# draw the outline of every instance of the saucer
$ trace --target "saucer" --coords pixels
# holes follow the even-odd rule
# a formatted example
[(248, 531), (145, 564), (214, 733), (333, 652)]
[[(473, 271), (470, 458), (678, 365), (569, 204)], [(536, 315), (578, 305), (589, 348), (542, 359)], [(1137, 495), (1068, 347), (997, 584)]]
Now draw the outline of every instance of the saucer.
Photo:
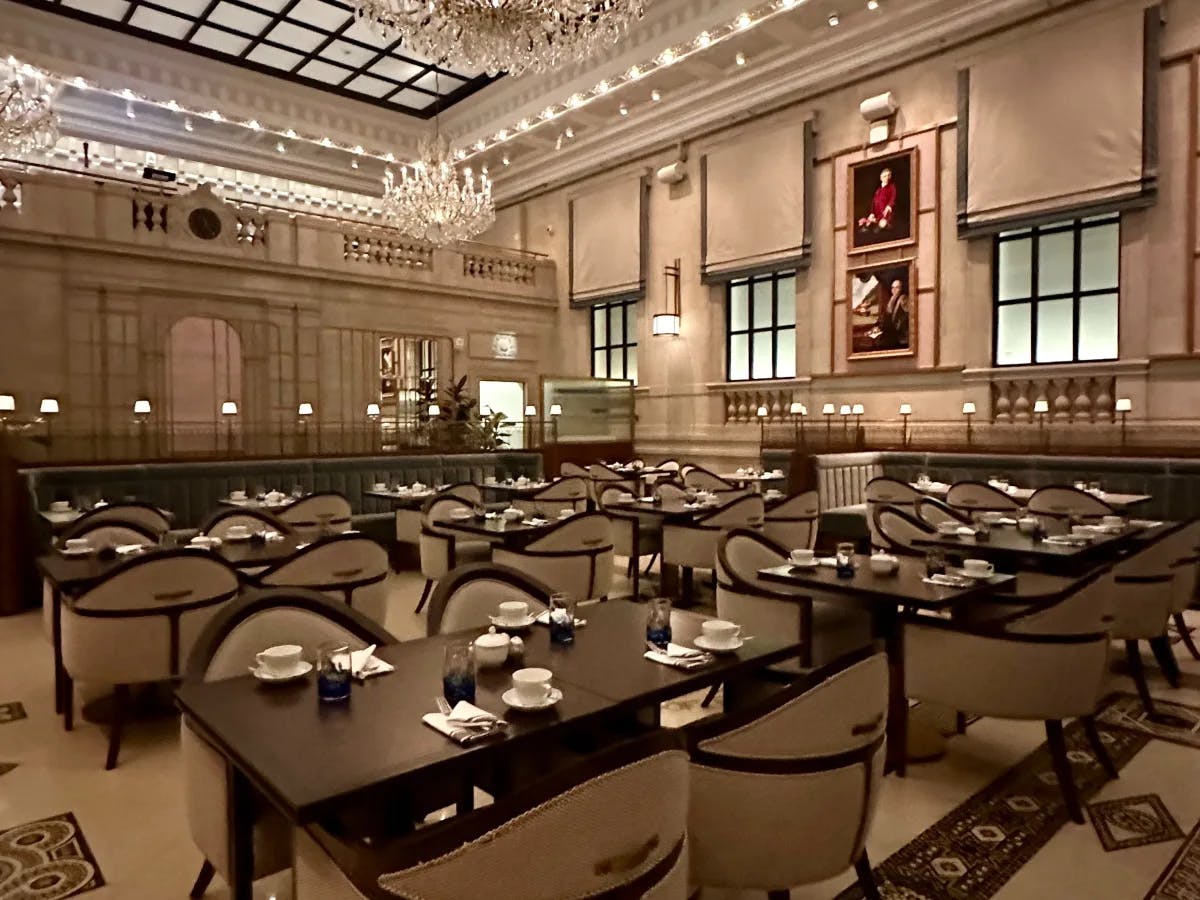
[(557, 688), (553, 688), (543, 700), (530, 704), (519, 699), (517, 689), (511, 688), (502, 694), (501, 700), (511, 708), (522, 710), (539, 710), (551, 708), (562, 699), (563, 693)]
[(227, 533), (223, 540), (230, 542), (245, 542), (253, 539), (254, 534), (250, 533), (243, 536), (241, 535), (233, 535)]
[(60, 554), (67, 557), (79, 557), (91, 555), (96, 552), (97, 548), (92, 547), (74, 548), (69, 549), (64, 547), (59, 550)]
[(520, 630), (531, 627), (535, 621), (535, 616), (527, 614), (523, 619), (513, 621), (505, 620), (498, 616), (489, 616), (490, 623), (501, 629)]
[(813, 559), (801, 562), (789, 559), (789, 563), (793, 568), (807, 569), (819, 567), (820, 563), (818, 558), (814, 557)]
[(251, 666), (250, 670), (256, 679), (266, 683), (277, 684), (289, 682), (303, 677), (309, 674), (313, 668), (313, 664), (306, 661), (300, 661), (291, 672), (280, 675), (270, 674), (266, 669)]
[(740, 648), (745, 642), (740, 636), (734, 643), (717, 645), (712, 643), (705, 635), (701, 634), (695, 638), (693, 642), (697, 648), (717, 654), (734, 652)]
[(984, 573), (978, 573), (961, 568), (956, 570), (955, 574), (960, 574), (965, 577), (980, 580), (986, 580), (992, 578), (996, 573), (995, 571)]

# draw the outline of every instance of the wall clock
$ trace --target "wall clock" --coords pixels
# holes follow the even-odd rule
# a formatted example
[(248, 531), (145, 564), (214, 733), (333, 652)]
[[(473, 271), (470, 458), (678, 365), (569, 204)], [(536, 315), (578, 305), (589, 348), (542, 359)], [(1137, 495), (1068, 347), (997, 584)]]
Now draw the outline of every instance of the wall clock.
[(187, 219), (189, 229), (194, 236), (202, 240), (213, 240), (220, 236), (222, 229), (222, 222), (220, 216), (213, 210), (203, 207), (197, 207), (190, 212)]

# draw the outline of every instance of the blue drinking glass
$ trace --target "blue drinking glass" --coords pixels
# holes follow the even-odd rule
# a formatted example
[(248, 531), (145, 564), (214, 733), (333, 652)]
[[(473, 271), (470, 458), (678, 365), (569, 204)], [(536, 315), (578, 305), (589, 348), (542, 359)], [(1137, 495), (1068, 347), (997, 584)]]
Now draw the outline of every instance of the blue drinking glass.
[(854, 543), (845, 542), (837, 545), (835, 561), (836, 563), (836, 575), (840, 578), (853, 578), (855, 574), (854, 553)]
[(565, 593), (553, 593), (550, 598), (549, 623), (550, 639), (552, 643), (567, 645), (572, 644), (575, 638), (575, 604), (573, 599)]
[(321, 645), (318, 650), (318, 697), (321, 702), (334, 703), (347, 701), (350, 697), (351, 685), (351, 664), (349, 650), (345, 644), (327, 643)]
[(473, 645), (469, 642), (456, 642), (447, 645), (445, 649), (443, 671), (443, 694), (446, 700), (452, 707), (460, 701), (474, 702), (476, 695), (476, 672)]
[(646, 640), (650, 643), (661, 648), (665, 649), (671, 641), (672, 634), (671, 623), (671, 602), (669, 598), (656, 598), (649, 601), (648, 605), (646, 627)]

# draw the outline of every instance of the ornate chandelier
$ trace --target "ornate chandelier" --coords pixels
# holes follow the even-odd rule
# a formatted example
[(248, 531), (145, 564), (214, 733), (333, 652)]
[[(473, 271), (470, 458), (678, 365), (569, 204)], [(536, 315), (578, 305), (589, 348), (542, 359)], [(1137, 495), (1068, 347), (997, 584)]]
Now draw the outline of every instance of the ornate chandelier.
[(370, 23), (384, 38), (400, 37), (408, 50), (436, 61), (467, 69), (516, 75), (528, 70), (543, 72), (568, 63), (577, 62), (616, 42), (633, 22), (641, 18), (645, 0), (354, 0), (357, 15)]
[(436, 134), (433, 138), (421, 142), (418, 160), (401, 167), (399, 180), (390, 169), (385, 173), (382, 209), (387, 221), (407, 236), (441, 246), (456, 241), (469, 239), (487, 229), (496, 220), (490, 181), (485, 172), (480, 174), (477, 187), (472, 169), (464, 169), (461, 181), (449, 143), (444, 137)]
[(6, 63), (0, 63), (0, 156), (23, 159), (35, 153), (48, 150), (55, 145), (59, 137), (59, 122), (53, 107), (55, 85), (44, 73), (28, 65), (22, 66), (10, 56)]

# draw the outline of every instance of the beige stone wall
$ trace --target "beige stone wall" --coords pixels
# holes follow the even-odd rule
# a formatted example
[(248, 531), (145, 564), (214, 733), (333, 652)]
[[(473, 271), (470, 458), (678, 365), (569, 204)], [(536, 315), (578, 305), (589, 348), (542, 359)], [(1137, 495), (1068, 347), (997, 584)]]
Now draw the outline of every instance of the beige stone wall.
[[(957, 71), (982, 51), (1048, 25), (1045, 18), (882, 75), (800, 99), (787, 108), (690, 142), (686, 182), (676, 185), (651, 184), (648, 294), (641, 314), (638, 447), (649, 456), (683, 454), (726, 464), (757, 456), (757, 424), (725, 424), (731, 408), (760, 401), (784, 410), (793, 396), (817, 411), (823, 402), (867, 404), (867, 419), (881, 436), (899, 430), (897, 408), (902, 400), (914, 405), (913, 428), (935, 431), (959, 426), (962, 401), (972, 398), (979, 406), (980, 440), (1015, 441), (1019, 424), (988, 426), (996, 393), (1054, 395), (1086, 381), (1093, 401), (1106, 390), (1134, 399), (1133, 422), (1162, 429), (1174, 423), (1198, 423), (1200, 408), (1193, 399), (1200, 387), (1200, 316), (1196, 316), (1197, 202), (1197, 49), (1200, 45), (1200, 3), (1167, 2), (1161, 75), (1159, 201), (1151, 210), (1126, 213), (1122, 226), (1120, 362), (991, 371), (992, 247), (990, 239), (959, 240), (955, 223)], [(725, 385), (723, 290), (700, 284), (699, 160), (708, 147), (733, 135), (771, 127), (781, 118), (800, 120), (815, 112), (817, 133), (812, 261), (797, 283), (797, 380)], [(872, 153), (918, 145), (921, 157), (919, 280), (921, 286), (918, 351), (914, 358), (858, 361), (845, 359), (844, 174), (848, 161), (865, 158), (866, 126), (857, 109), (861, 100), (890, 89), (898, 99), (897, 139)], [(560, 341), (555, 371), (581, 375), (589, 372), (587, 313), (567, 308), (568, 200), (588, 189), (591, 180), (527, 199), (509, 211), (494, 240), (549, 254), (558, 264)], [(682, 258), (683, 328), (679, 338), (651, 338), (649, 317), (664, 304), (663, 266)], [(674, 160), (673, 148), (621, 167), (629, 173), (653, 170)], [(1053, 427), (1091, 428), (1097, 442), (1113, 433), (1113, 424), (1081, 425), (1073, 409)], [(1068, 19), (1114, 5), (1114, 0), (1100, 0), (1058, 13)], [(615, 170), (593, 176), (611, 178)]]
[[(378, 337), (389, 333), (441, 338), (452, 351), (441, 375), (525, 380), (532, 397), (540, 375), (552, 367), (557, 289), (553, 262), (483, 247), (435, 250), (365, 226), (237, 208), (203, 192), (168, 196), (78, 178), (31, 176), (21, 178), (22, 206), (0, 208), (0, 393), (15, 393), (20, 415), (35, 413), (41, 396), (59, 397), (63, 412), (54, 423), (58, 457), (69, 435), (133, 435), (131, 407), (135, 397), (150, 397), (158, 421), (169, 421), (175, 404), (180, 418), (195, 422), (198, 408), (216, 410), (228, 389), (240, 403), (239, 440), (256, 452), (279, 452), (281, 442), (254, 445), (256, 431), (295, 432), (297, 403), (314, 403), (317, 423), (329, 430), (364, 425), (366, 403), (378, 399)], [(169, 351), (171, 326), (187, 317), (210, 317), (229, 323), (241, 342), (240, 375), (229, 388), (221, 376), (173, 377)], [(199, 206), (216, 211), (223, 227), (215, 240), (203, 241), (189, 231), (188, 216)], [(515, 359), (495, 359), (490, 336), (497, 332), (517, 334), (519, 352)], [(212, 354), (175, 351), (185, 369)], [(185, 389), (205, 395), (175, 398)]]

